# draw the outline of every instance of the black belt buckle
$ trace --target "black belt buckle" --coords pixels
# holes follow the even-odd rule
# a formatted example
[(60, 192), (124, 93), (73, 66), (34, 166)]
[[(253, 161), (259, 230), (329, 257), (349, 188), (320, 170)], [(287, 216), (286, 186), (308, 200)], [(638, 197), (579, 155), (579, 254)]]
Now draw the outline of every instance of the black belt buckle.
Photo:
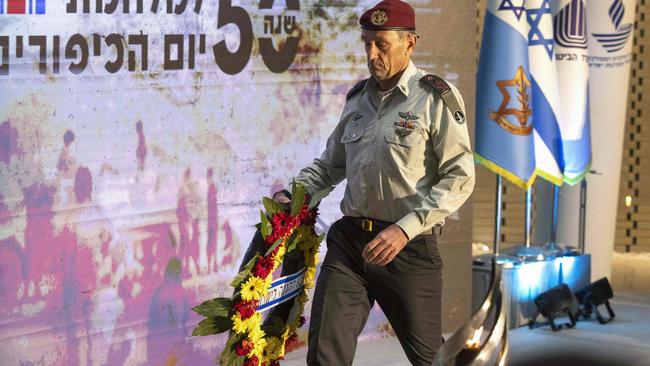
[(370, 232), (374, 231), (373, 230), (373, 221), (369, 219), (365, 218), (362, 221), (362, 225), (363, 230)]

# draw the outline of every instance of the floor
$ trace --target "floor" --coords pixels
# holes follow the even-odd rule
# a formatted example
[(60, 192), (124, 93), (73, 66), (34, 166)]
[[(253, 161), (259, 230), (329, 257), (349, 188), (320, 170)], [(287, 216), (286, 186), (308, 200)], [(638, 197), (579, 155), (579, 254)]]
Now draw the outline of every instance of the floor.
[[(624, 366), (650, 366), (650, 295), (642, 294), (617, 294), (611, 302), (616, 318), (610, 323), (603, 325), (594, 320), (580, 321), (575, 328), (553, 332), (548, 325), (531, 330), (525, 326), (509, 331), (510, 351), (510, 366), (520, 366), (551, 365), (555, 366), (582, 365), (603, 366), (607, 365)], [(399, 344), (395, 338), (384, 338), (376, 340), (359, 342), (354, 365), (393, 366), (409, 364), (404, 355)], [(305, 365), (306, 348), (301, 348), (287, 355), (281, 365), (288, 366)]]

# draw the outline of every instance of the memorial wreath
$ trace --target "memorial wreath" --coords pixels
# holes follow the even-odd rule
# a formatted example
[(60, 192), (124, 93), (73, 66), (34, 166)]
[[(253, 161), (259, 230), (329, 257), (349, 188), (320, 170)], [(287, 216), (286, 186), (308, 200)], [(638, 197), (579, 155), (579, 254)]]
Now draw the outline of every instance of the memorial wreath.
[[(318, 203), (330, 190), (318, 192), (309, 197), (302, 184), (293, 182), (291, 204), (282, 205), (267, 197), (262, 198), (265, 210), (260, 211), (260, 223), (256, 225), (257, 231), (243, 259), (239, 272), (232, 281), (233, 295), (229, 298), (213, 298), (191, 309), (205, 318), (193, 330), (192, 336), (202, 336), (229, 332), (228, 340), (219, 360), (222, 365), (265, 366), (276, 366), (283, 359), (286, 345), (297, 339), (296, 330), (306, 322), (302, 315), (308, 296), (307, 291), (314, 286), (319, 245), (324, 235), (317, 235), (315, 231)], [(280, 273), (280, 278), (272, 279), (277, 269)], [(273, 309), (264, 317), (261, 313)]]

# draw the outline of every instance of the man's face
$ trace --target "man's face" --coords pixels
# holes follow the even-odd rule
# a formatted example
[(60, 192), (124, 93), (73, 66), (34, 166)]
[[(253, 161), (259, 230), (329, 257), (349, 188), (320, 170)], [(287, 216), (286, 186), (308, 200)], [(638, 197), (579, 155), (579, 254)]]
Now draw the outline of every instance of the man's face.
[(414, 46), (411, 41), (410, 36), (404, 36), (402, 39), (397, 31), (385, 30), (380, 31), (362, 30), (361, 38), (364, 43), (367, 57), (368, 67), (371, 75), (379, 82), (387, 80), (391, 78), (404, 69), (408, 63)]

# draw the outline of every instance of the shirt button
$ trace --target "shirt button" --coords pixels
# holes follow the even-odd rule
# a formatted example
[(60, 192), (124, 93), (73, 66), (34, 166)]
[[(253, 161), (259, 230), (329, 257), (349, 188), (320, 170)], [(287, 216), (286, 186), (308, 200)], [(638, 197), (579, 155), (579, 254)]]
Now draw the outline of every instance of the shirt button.
[(378, 113), (378, 119), (382, 119), (384, 115), (385, 114), (380, 113), (379, 115)]
[(355, 138), (356, 136), (356, 134), (353, 134), (352, 137)]

